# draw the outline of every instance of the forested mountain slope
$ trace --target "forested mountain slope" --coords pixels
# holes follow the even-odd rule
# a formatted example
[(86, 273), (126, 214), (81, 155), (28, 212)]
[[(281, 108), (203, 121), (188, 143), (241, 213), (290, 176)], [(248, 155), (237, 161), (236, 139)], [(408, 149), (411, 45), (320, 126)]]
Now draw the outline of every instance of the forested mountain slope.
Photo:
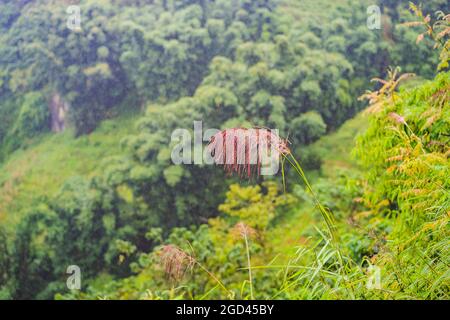
[[(259, 298), (376, 298), (385, 297), (445, 298), (448, 294), (446, 256), (439, 252), (447, 239), (445, 214), (448, 210), (448, 183), (443, 178), (448, 170), (448, 140), (442, 132), (448, 132), (448, 75), (444, 66), (435, 80), (440, 51), (432, 49), (436, 42), (426, 36), (416, 45), (418, 30), (398, 24), (414, 19), (406, 1), (380, 1), (382, 29), (371, 30), (367, 24), (369, 1), (175, 0), (79, 1), (83, 21), (79, 31), (67, 28), (67, 2), (47, 0), (23, 1), (6, 0), (0, 3), (0, 244), (0, 298), (28, 299), (62, 297), (183, 298), (253, 298), (246, 275), (246, 252), (254, 253), (255, 282), (251, 284)], [(227, 176), (215, 166), (175, 165), (171, 162), (172, 134), (178, 128), (193, 130), (194, 121), (202, 121), (203, 128), (264, 127), (278, 129), (281, 136), (289, 137), (292, 149), (314, 182), (321, 200), (336, 213), (347, 264), (338, 266), (326, 235), (318, 236), (323, 228), (307, 193), (291, 170), (286, 171), (287, 188), (284, 192), (281, 177), (259, 178), (249, 183)], [(341, 125), (359, 113), (367, 104), (357, 99), (370, 86), (371, 77), (385, 77), (389, 65), (397, 65), (418, 75), (401, 89), (405, 90), (383, 98), (384, 111), (371, 116), (369, 130), (359, 141), (356, 160), (348, 158), (354, 136), (367, 128), (367, 119), (360, 115), (338, 131)], [(429, 191), (408, 180), (408, 190), (402, 190), (390, 180), (401, 180), (404, 167), (386, 167), (381, 145), (392, 147), (409, 141), (414, 147), (399, 145), (389, 156), (419, 157), (423, 151), (426, 164), (420, 170), (409, 164), (434, 183)], [(412, 256), (403, 252), (393, 255), (386, 239), (398, 241), (400, 247), (415, 241), (433, 260), (434, 273), (421, 282), (413, 269), (403, 278), (389, 258), (406, 264)], [(368, 260), (386, 266), (388, 292), (367, 292), (362, 289)], [(181, 274), (160, 277), (160, 246), (170, 243), (168, 254), (180, 259)], [(81, 268), (85, 280), (82, 292), (68, 293), (65, 281), (67, 266), (75, 264)], [(185, 277), (184, 263), (192, 258), (195, 254), (197, 264), (217, 275), (216, 279), (195, 268), (193, 277)], [(252, 228), (251, 248), (242, 246), (240, 221)], [(432, 0), (423, 8), (427, 14), (446, 9), (447, 0)], [(434, 213), (409, 225), (409, 215), (416, 216), (416, 204)], [(437, 198), (403, 202), (407, 192), (432, 194)], [(394, 130), (385, 123), (392, 119), (386, 109), (407, 120)], [(434, 118), (426, 114), (422, 104), (439, 111)], [(172, 288), (183, 280), (187, 289), (179, 292)], [(353, 276), (355, 286), (339, 285)], [(177, 247), (185, 248), (188, 241), (192, 247), (189, 255)], [(368, 175), (363, 174), (355, 167), (358, 160)], [(299, 243), (298, 257), (288, 256)], [(391, 129), (385, 138), (376, 132)], [(425, 263), (415, 267), (424, 272)], [(425, 237), (434, 239), (428, 247)], [(295, 272), (285, 266), (295, 264)], [(377, 234), (367, 239), (364, 233)], [(381, 174), (386, 169), (392, 177)], [(423, 285), (429, 291), (416, 289)]]

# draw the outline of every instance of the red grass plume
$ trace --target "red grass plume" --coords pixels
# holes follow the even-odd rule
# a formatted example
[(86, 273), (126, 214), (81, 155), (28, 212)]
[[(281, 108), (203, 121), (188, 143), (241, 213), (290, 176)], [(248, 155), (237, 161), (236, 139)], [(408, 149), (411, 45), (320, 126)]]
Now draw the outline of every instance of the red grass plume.
[(250, 238), (254, 237), (257, 233), (256, 230), (246, 224), (242, 222), (238, 222), (233, 228), (232, 230), (232, 234), (238, 238)]
[(262, 128), (254, 128), (250, 129), (242, 128), (232, 128), (220, 131), (213, 136), (209, 142), (208, 149), (215, 163), (219, 165), (223, 165), (226, 172), (230, 174), (236, 173), (241, 177), (247, 176), (249, 179), (253, 175), (259, 176), (261, 173), (261, 165), (269, 158), (274, 158), (278, 159), (280, 156), (289, 154), (288, 141), (279, 137), (274, 131)]
[(165, 272), (169, 279), (176, 280), (181, 280), (183, 277), (186, 271), (191, 270), (195, 263), (195, 259), (181, 249), (174, 245), (166, 245), (161, 248), (160, 255), (160, 260)]

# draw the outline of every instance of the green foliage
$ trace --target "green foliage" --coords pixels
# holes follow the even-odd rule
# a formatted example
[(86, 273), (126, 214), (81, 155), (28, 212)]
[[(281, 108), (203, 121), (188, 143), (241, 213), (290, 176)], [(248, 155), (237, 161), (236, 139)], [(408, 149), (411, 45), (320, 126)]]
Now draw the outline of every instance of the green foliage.
[[(119, 105), (126, 95), (133, 96), (142, 104), (149, 100), (167, 101), (192, 94), (207, 71), (208, 62), (218, 53), (234, 54), (233, 48), (242, 41), (257, 40), (263, 36), (270, 37), (275, 26), (269, 26), (274, 4), (270, 1), (251, 2), (240, 1), (236, 4), (224, 1), (171, 2), (170, 6), (165, 2), (120, 4), (114, 1), (105, 1), (99, 5), (90, 1), (79, 2), (83, 16), (82, 28), (78, 31), (71, 31), (66, 26), (67, 15), (65, 3), (44, 2), (32, 4), (15, 5), (11, 3), (1, 4), (5, 33), (0, 39), (0, 70), (7, 70), (8, 77), (0, 82), (5, 92), (18, 95), (24, 92), (43, 90), (50, 87), (71, 104), (70, 112), (78, 134), (91, 132), (101, 120), (107, 117), (111, 108)], [(237, 16), (238, 11), (246, 17)]]
[(39, 92), (29, 92), (22, 97), (16, 100), (12, 99), (6, 101), (2, 106), (3, 111), (2, 119), (4, 119), (4, 124), (0, 130), (0, 140), (3, 144), (0, 148), (0, 159), (2, 158), (2, 154), (6, 155), (13, 151), (19, 147), (28, 145), (31, 139), (50, 130), (50, 116), (47, 102), (44, 95)]
[[(437, 52), (429, 51), (434, 43), (425, 39), (416, 47), (417, 31), (397, 24), (412, 19), (404, 3), (383, 0), (383, 31), (369, 30), (366, 25), (368, 1), (332, 1), (328, 0), (282, 1), (215, 0), (175, 1), (83, 1), (79, 4), (83, 13), (82, 29), (74, 32), (66, 27), (66, 4), (49, 1), (3, 1), (0, 5), (0, 156), (3, 161), (0, 176), (0, 298), (116, 298), (125, 299), (194, 298), (289, 299), (448, 298), (448, 188), (449, 74), (444, 72), (431, 81), (437, 66)], [(211, 165), (173, 165), (170, 155), (176, 142), (170, 139), (176, 128), (192, 132), (194, 121), (202, 121), (203, 129), (259, 126), (277, 129), (292, 142), (291, 148), (314, 179), (315, 196), (299, 185), (292, 169), (287, 174), (288, 186), (284, 194), (274, 178), (258, 178), (253, 186), (244, 186)], [(375, 99), (369, 121), (361, 115), (347, 122), (340, 131), (332, 132), (365, 106), (356, 99), (374, 76), (384, 75), (389, 64), (400, 64), (406, 72), (416, 72), (420, 77), (397, 91), (400, 80), (396, 69), (389, 71), (390, 78), (365, 96)], [(58, 136), (49, 133), (49, 101), (56, 94), (69, 104), (70, 128)], [(62, 277), (71, 263), (83, 269), (83, 291), (69, 294)], [(332, 210), (340, 236), (338, 245), (331, 243), (315, 201), (324, 216), (331, 215), (321, 204)], [(441, 16), (441, 25), (420, 23), (435, 30), (430, 36), (442, 43), (441, 70), (446, 69), (448, 34), (435, 32), (445, 26)], [(164, 263), (164, 251), (171, 251), (182, 258), (181, 277), (175, 277)], [(372, 265), (382, 267), (382, 290), (366, 289), (367, 275)], [(355, 136), (361, 132), (355, 152), (360, 168), (348, 156)], [(432, 0), (427, 10), (432, 12), (445, 7), (445, 0)], [(127, 117), (124, 113), (140, 113)]]
[[(356, 153), (366, 171), (366, 177), (370, 188), (364, 188), (364, 203), (369, 210), (363, 215), (369, 221), (377, 237), (382, 237), (387, 224), (391, 230), (385, 236), (389, 240), (378, 255), (373, 258), (373, 262), (384, 268), (387, 274), (385, 281), (386, 287), (407, 297), (428, 298), (443, 298), (448, 296), (448, 271), (445, 265), (448, 257), (446, 250), (440, 250), (448, 240), (448, 212), (450, 205), (448, 177), (449, 173), (448, 145), (449, 139), (445, 133), (450, 129), (450, 102), (448, 98), (450, 73), (440, 73), (434, 81), (425, 83), (416, 89), (401, 92), (394, 102), (383, 100), (380, 110), (371, 116), (371, 123), (365, 135), (359, 138)], [(417, 290), (421, 286), (427, 287), (424, 291)]]
[(227, 197), (224, 203), (219, 206), (220, 211), (236, 219), (257, 230), (261, 232), (268, 228), (270, 223), (275, 217), (277, 208), (288, 210), (289, 205), (292, 205), (295, 200), (289, 195), (281, 196), (277, 196), (278, 190), (277, 185), (273, 182), (267, 182), (262, 185), (266, 190), (266, 194), (261, 194), (261, 188), (258, 184), (257, 186), (242, 187), (236, 184), (230, 186), (230, 189), (227, 193)]
[(13, 134), (17, 136), (20, 140), (21, 137), (32, 137), (32, 136), (42, 132), (48, 130), (49, 124), (49, 113), (47, 104), (45, 99), (41, 93), (37, 92), (31, 92), (24, 95), (24, 100), (21, 106), (20, 111), (17, 118), (17, 121), (13, 128)]
[(291, 129), (293, 133), (292, 135), (295, 142), (300, 145), (306, 145), (311, 143), (317, 140), (326, 133), (326, 125), (323, 120), (321, 116), (317, 112), (311, 111), (296, 118), (292, 121), (292, 125)]

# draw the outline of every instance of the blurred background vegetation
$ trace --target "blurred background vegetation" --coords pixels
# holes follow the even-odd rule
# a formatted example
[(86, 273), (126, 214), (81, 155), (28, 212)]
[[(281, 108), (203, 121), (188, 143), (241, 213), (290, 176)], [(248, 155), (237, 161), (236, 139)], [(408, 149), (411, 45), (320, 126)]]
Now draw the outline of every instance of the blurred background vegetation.
[[(450, 126), (448, 52), (448, 21), (435, 12), (449, 12), (447, 0), (427, 0), (423, 7), (424, 15), (443, 22), (434, 33), (418, 39), (427, 24), (401, 25), (409, 21), (422, 21), (410, 10), (408, 1), (290, 0), (111, 0), (98, 1), (3, 0), (0, 7), (0, 299), (226, 299), (449, 299), (449, 144)], [(344, 261), (340, 261), (306, 190), (287, 167), (285, 192), (280, 176), (259, 178), (250, 182), (230, 177), (214, 166), (172, 165), (170, 136), (177, 127), (192, 130), (194, 120), (203, 121), (203, 128), (226, 128), (251, 125), (278, 129), (289, 140), (321, 201), (334, 212)], [(78, 265), (82, 272), (82, 290), (70, 291), (66, 285), (68, 265)], [(81, 31), (70, 30), (66, 25), (68, 5), (81, 7)], [(381, 30), (369, 30), (367, 8), (376, 2), (381, 8)], [(402, 72), (415, 73), (415, 77), (396, 85), (388, 66), (400, 66)], [(366, 287), (374, 265), (380, 270), (380, 286)], [(167, 249), (181, 272), (170, 274)], [(370, 106), (357, 98), (372, 87)], [(373, 77), (388, 79), (384, 82), (371, 84)], [(241, 222), (251, 231), (242, 232)], [(387, 83), (393, 91), (382, 91)]]

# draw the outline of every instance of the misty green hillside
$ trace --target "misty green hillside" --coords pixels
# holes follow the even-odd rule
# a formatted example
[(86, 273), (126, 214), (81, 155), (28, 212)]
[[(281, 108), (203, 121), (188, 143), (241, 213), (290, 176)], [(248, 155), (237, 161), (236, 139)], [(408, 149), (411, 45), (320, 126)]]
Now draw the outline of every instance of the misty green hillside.
[(290, 0), (152, 0), (103, 1), (3, 0), (0, 9), (0, 299), (250, 299), (415, 299), (446, 300), (449, 296), (448, 248), (450, 125), (449, 23), (448, 4), (446, 0), (430, 0), (418, 6), (408, 1)]
[(76, 139), (71, 131), (57, 135), (47, 134), (40, 137), (27, 149), (13, 152), (1, 166), (0, 185), (0, 218), (6, 225), (13, 224), (20, 220), (21, 216), (26, 213), (27, 209), (38, 203), (40, 199), (53, 196), (60, 188), (62, 183), (72, 177), (77, 176), (92, 177), (99, 173), (108, 157), (112, 157), (121, 153), (121, 147), (120, 142), (123, 137), (134, 132), (136, 116), (120, 116), (120, 117), (104, 121), (94, 133)]

